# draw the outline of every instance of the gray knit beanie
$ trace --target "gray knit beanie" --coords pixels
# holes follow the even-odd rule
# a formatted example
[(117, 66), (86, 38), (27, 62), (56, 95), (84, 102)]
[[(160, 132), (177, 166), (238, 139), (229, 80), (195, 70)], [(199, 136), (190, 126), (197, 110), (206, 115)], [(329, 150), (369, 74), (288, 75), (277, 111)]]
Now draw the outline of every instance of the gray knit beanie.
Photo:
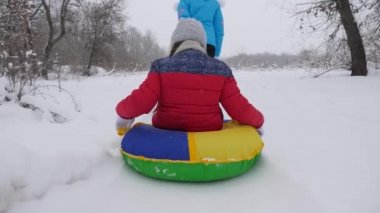
[(190, 40), (196, 41), (200, 43), (202, 47), (206, 48), (207, 44), (206, 35), (203, 25), (198, 21), (196, 19), (190, 18), (183, 18), (181, 19), (180, 19), (172, 35), (171, 40), (171, 48), (172, 48), (174, 44), (181, 41)]

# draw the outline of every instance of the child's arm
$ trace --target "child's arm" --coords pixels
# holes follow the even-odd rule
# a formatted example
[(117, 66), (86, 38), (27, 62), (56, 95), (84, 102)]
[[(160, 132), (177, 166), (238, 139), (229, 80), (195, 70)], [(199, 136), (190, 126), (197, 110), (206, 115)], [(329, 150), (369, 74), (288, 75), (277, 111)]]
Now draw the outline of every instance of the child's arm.
[(154, 63), (153, 62), (151, 70), (144, 82), (140, 86), (139, 88), (134, 90), (130, 95), (123, 100), (119, 102), (116, 108), (117, 114), (121, 117), (125, 119), (135, 118), (136, 117), (150, 112), (159, 100), (161, 91), (160, 81), (160, 77), (159, 73), (155, 69)]
[(252, 105), (249, 102), (240, 92), (235, 79), (231, 77), (226, 80), (222, 93), (221, 100), (222, 105), (231, 118), (237, 121), (242, 124), (250, 125), (256, 128), (260, 128), (264, 122), (264, 118), (261, 112)]

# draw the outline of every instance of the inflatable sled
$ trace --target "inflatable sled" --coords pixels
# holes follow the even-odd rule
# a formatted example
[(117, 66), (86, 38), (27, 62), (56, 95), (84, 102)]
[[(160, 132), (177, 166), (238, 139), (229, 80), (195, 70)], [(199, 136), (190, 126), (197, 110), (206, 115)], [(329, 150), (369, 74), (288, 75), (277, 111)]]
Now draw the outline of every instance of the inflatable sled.
[(220, 180), (237, 176), (245, 172), (253, 166), (255, 162), (259, 157), (263, 147), (263, 143), (255, 128), (249, 126), (241, 125), (231, 122), (224, 123), (223, 130), (206, 132), (187, 132), (159, 129), (147, 124), (138, 123), (126, 133), (122, 141), (121, 150), (122, 155), (126, 163), (133, 169), (142, 174), (155, 178), (175, 181), (198, 182)]

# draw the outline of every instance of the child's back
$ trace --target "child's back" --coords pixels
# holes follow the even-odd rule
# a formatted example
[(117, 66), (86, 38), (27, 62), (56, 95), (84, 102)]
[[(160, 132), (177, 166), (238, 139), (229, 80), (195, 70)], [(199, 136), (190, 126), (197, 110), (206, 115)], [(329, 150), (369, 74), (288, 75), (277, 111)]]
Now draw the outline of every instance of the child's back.
[[(241, 97), (230, 69), (221, 61), (207, 57), (204, 53), (193, 49), (188, 49), (178, 53), (171, 57), (160, 59), (154, 62), (151, 71), (160, 75), (161, 87), (161, 97), (152, 121), (155, 126), (167, 129), (176, 129), (190, 131), (205, 131), (218, 130), (222, 128), (223, 120), (222, 112), (219, 103), (221, 102), (224, 107), (232, 108), (228, 113), (232, 113), (235, 118), (243, 121), (245, 117), (252, 117), (261, 118), (261, 115), (250, 115), (249, 111), (243, 110), (249, 104), (247, 100)], [(249, 123), (256, 126), (261, 126), (262, 119), (257, 119), (256, 123)]]

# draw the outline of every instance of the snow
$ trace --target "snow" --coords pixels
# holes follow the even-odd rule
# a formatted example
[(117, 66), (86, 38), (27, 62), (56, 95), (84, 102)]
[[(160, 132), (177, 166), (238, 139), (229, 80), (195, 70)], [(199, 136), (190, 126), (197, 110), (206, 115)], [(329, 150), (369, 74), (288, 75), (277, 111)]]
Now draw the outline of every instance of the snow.
[[(78, 78), (61, 82), (65, 91), (59, 93), (56, 86), (40, 87), (42, 95), (26, 95), (24, 101), (38, 106), (41, 110), (34, 111), (19, 107), (15, 102), (1, 102), (0, 110), (0, 212), (18, 213), (111, 212), (115, 213), (136, 212), (296, 212), (347, 212), (380, 212), (380, 185), (378, 179), (380, 175), (379, 135), (380, 125), (380, 75), (375, 73), (367, 77), (350, 77), (348, 72), (328, 73), (318, 78), (311, 78), (312, 73), (299, 70), (277, 71), (256, 72), (236, 71), (235, 76), (243, 94), (263, 112), (266, 118), (264, 139), (265, 145), (261, 159), (252, 170), (241, 176), (230, 180), (207, 183), (178, 183), (155, 180), (140, 175), (126, 167), (118, 151), (121, 139), (115, 132), (115, 105), (143, 81), (147, 72), (136, 72), (132, 74), (115, 74), (108, 76), (99, 76), (83, 79)], [(53, 121), (50, 111), (61, 114), (67, 118), (62, 124)], [(0, 97), (4, 98), (5, 78), (0, 78)], [(136, 122), (150, 122), (151, 114), (136, 118)], [(57, 85), (56, 81), (38, 83), (42, 85)]]

